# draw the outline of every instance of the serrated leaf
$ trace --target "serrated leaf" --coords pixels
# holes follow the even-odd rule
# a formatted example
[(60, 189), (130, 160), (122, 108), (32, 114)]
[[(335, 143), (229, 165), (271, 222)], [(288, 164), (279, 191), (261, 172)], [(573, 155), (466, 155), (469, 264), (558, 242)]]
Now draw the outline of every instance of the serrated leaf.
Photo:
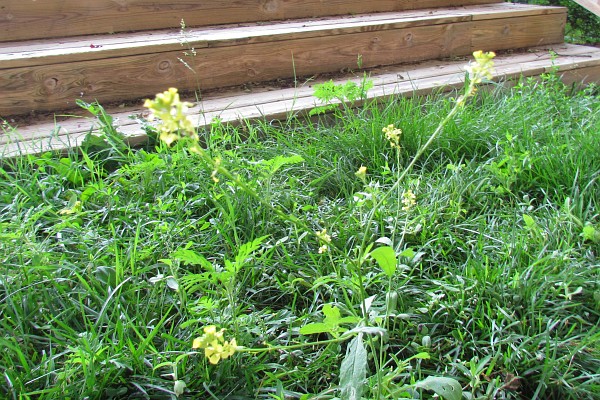
[(393, 248), (389, 246), (383, 246), (377, 248), (370, 253), (371, 257), (376, 260), (376, 261), (382, 270), (388, 277), (392, 277), (396, 273), (397, 260), (395, 252)]
[(203, 256), (199, 254), (192, 250), (182, 248), (178, 248), (175, 252), (171, 253), (171, 258), (175, 259), (185, 264), (192, 265), (196, 265), (201, 266), (209, 271), (213, 270), (212, 264)]
[(250, 242), (242, 244), (239, 248), (234, 262), (238, 265), (236, 269), (239, 270), (247, 258), (255, 251), (260, 248), (262, 244), (268, 237), (268, 235), (265, 235), (254, 240)]
[(461, 400), (462, 396), (462, 387), (458, 381), (452, 378), (442, 377), (436, 377), (430, 376), (423, 380), (418, 382), (413, 385), (417, 388), (420, 388), (432, 391), (446, 400)]
[(346, 355), (341, 365), (340, 372), (340, 380), (341, 398), (351, 400), (360, 400), (362, 395), (367, 369), (367, 352), (364, 346), (362, 338), (362, 334), (358, 334), (350, 343), (347, 349)]
[(268, 160), (261, 160), (260, 165), (267, 167), (269, 174), (273, 174), (279, 170), (282, 166), (287, 165), (297, 164), (303, 162), (304, 162), (304, 158), (299, 155), (292, 156), (278, 156), (272, 159)]

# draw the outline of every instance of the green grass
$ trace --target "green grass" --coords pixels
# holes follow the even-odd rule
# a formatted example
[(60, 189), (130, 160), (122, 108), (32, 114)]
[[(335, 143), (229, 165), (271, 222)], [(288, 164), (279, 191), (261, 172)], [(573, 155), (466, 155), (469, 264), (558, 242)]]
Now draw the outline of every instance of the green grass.
[[(176, 380), (188, 386), (179, 398), (329, 398), (349, 396), (339, 377), (345, 361), (360, 358), (362, 342), (368, 355), (363, 398), (433, 397), (431, 388), (414, 383), (430, 377), (451, 377), (461, 383), (464, 399), (591, 399), (600, 397), (600, 180), (600, 104), (596, 87), (573, 92), (550, 74), (541, 81), (525, 81), (513, 88), (483, 91), (450, 122), (398, 186), (397, 177), (455, 103), (442, 95), (369, 104), (359, 110), (342, 110), (313, 122), (297, 119), (273, 123), (257, 122), (234, 127), (217, 125), (199, 135), (211, 158), (218, 157), (233, 177), (217, 174), (218, 184), (211, 179), (212, 166), (203, 164), (185, 143), (134, 150), (124, 146), (106, 122), (107, 143), (62, 156), (48, 154), (3, 161), (0, 171), (0, 345), (0, 394), (7, 399), (104, 398), (171, 398)], [(215, 365), (190, 347), (207, 324), (225, 328), (225, 338), (248, 348), (263, 349), (273, 345), (273, 351), (241, 351)], [(389, 275), (367, 253), (364, 244), (393, 248), (398, 259)], [(400, 153), (394, 152), (381, 131), (391, 123), (403, 130)], [(314, 233), (324, 230), (333, 238), (328, 252), (318, 253), (321, 243)], [(364, 330), (350, 343), (335, 336), (358, 325)], [(407, 188), (416, 193), (416, 205), (405, 211), (401, 199)], [(345, 320), (324, 317), (334, 306)], [(367, 168), (366, 183), (354, 174), (362, 165)], [(304, 334), (308, 328), (319, 330), (319, 323), (331, 324), (320, 333)], [(366, 314), (360, 308), (365, 301), (371, 304)]]

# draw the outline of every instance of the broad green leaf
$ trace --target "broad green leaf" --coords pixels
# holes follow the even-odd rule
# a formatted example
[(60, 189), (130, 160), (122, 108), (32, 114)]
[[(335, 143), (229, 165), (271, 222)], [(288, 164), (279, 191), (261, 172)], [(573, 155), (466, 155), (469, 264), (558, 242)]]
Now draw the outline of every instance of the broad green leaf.
[(325, 304), (322, 311), (325, 317), (321, 323), (311, 323), (304, 326), (300, 329), (300, 333), (304, 335), (322, 333), (328, 333), (335, 337), (339, 337), (340, 333), (344, 332), (348, 329), (340, 327), (341, 324), (346, 324), (357, 323), (360, 319), (354, 316), (342, 317), (340, 311), (337, 307)]
[(367, 352), (364, 346), (362, 338), (362, 334), (358, 334), (350, 343), (347, 349), (346, 355), (341, 364), (340, 373), (340, 380), (341, 398), (351, 400), (360, 400), (361, 398), (365, 382), (367, 369)]
[(451, 378), (443, 377), (436, 377), (430, 376), (423, 380), (418, 382), (413, 385), (417, 388), (420, 388), (432, 391), (446, 400), (461, 400), (462, 396), (462, 388), (460, 384), (457, 380)]
[(527, 228), (531, 230), (535, 230), (538, 228), (537, 224), (534, 219), (530, 216), (526, 214), (523, 214), (523, 219), (525, 223)]
[(412, 248), (408, 248), (404, 250), (400, 253), (401, 258), (402, 257), (406, 257), (411, 259), (415, 257), (416, 253), (415, 252)]
[(583, 227), (583, 228), (581, 236), (583, 237), (584, 241), (591, 241), (595, 243), (599, 243), (600, 241), (600, 231), (596, 230), (593, 225), (587, 225)]
[(340, 310), (336, 307), (329, 304), (325, 304), (322, 311), (325, 316), (324, 321), (324, 322), (333, 325), (338, 325), (341, 318), (341, 315)]
[(389, 277), (391, 277), (396, 273), (397, 260), (395, 252), (393, 248), (389, 246), (383, 246), (377, 248), (370, 253), (371, 255), (376, 261), (385, 274)]
[(331, 333), (331, 326), (328, 324), (320, 322), (321, 323), (311, 323), (304, 326), (300, 328), (299, 333), (303, 335), (306, 335), (322, 333)]

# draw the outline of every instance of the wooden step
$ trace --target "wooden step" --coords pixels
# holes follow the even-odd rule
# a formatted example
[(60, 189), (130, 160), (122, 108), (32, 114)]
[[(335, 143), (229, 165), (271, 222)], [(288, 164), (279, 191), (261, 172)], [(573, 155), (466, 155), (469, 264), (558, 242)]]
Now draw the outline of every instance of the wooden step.
[(24, 114), (34, 111), (54, 111), (74, 108), (76, 99), (105, 103), (151, 96), (171, 86), (184, 90), (201, 90), (357, 68), (357, 62), (364, 68), (471, 54), (475, 50), (499, 50), (557, 43), (562, 43), (567, 10), (560, 7), (544, 7), (503, 3), (488, 5), (395, 12), (242, 26), (227, 26), (187, 30), (184, 36), (174, 30), (82, 37), (56, 40), (52, 39), (0, 44), (0, 116)]
[[(243, 119), (283, 119), (289, 116), (306, 113), (319, 104), (313, 96), (313, 84), (319, 80), (311, 80), (294, 88), (277, 89), (270, 86), (256, 86), (250, 92), (240, 89), (226, 93), (215, 93), (206, 97), (188, 112), (201, 128), (209, 125), (214, 118), (218, 118), (225, 123), (236, 123)], [(538, 47), (516, 53), (497, 56), (494, 80), (505, 82), (513, 81), (521, 77), (539, 76), (556, 68), (565, 82), (600, 82), (600, 48), (562, 44), (553, 46)], [(451, 61), (429, 61), (412, 65), (392, 66), (376, 69), (370, 73), (375, 86), (368, 93), (368, 97), (383, 99), (392, 96), (424, 95), (436, 90), (449, 90), (463, 86), (467, 58)], [(17, 126), (15, 130), (5, 129), (4, 134), (0, 134), (0, 154), (4, 157), (12, 157), (22, 154), (33, 154), (53, 150), (59, 151), (79, 146), (88, 133), (97, 130), (97, 121), (76, 116), (57, 122), (53, 120), (34, 124)], [(133, 116), (144, 117), (148, 112), (141, 106), (107, 111), (115, 118), (115, 124), (131, 144), (141, 144), (148, 139), (139, 123), (128, 117)], [(354, 75), (340, 78), (337, 83), (343, 83), (350, 79), (358, 83), (361, 78)]]
[(3, 0), (0, 10), (0, 41), (20, 41), (41, 38), (63, 37), (96, 34), (106, 34), (145, 30), (179, 28), (182, 20), (189, 26), (210, 26), (214, 25), (329, 16), (335, 15), (398, 11), (425, 8), (482, 4), (498, 2), (497, 0), (368, 0), (227, 0), (194, 1), (188, 0), (99, 0), (89, 1), (75, 0), (42, 0), (33, 2), (20, 0)]

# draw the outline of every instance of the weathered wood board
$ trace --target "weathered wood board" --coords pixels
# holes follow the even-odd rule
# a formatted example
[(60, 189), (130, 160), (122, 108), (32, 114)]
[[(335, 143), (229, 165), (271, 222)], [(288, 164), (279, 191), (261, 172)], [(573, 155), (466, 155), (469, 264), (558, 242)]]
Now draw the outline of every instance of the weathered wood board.
[(573, 0), (576, 2), (586, 9), (600, 17), (600, 1), (596, 0)]
[[(241, 119), (263, 118), (270, 119), (285, 118), (291, 114), (304, 113), (318, 105), (312, 94), (314, 90), (308, 85), (302, 87), (252, 93), (235, 92), (206, 98), (199, 104), (189, 110), (190, 116), (197, 121), (199, 126), (207, 126), (215, 116), (228, 123), (235, 123)], [(556, 45), (531, 49), (523, 52), (500, 56), (496, 60), (494, 79), (500, 81), (540, 75), (557, 67), (564, 82), (600, 82), (600, 49), (591, 47), (568, 45)], [(382, 68), (373, 72), (374, 88), (368, 92), (369, 98), (386, 98), (392, 96), (406, 96), (429, 93), (434, 90), (449, 90), (463, 85), (465, 61), (429, 61), (420, 64)], [(80, 145), (86, 134), (94, 129), (95, 121), (81, 118), (73, 118), (58, 123), (50, 122), (21, 127), (9, 134), (0, 134), (0, 157), (9, 157), (52, 150), (63, 150)], [(108, 110), (114, 118), (118, 128), (132, 144), (143, 142), (147, 139), (140, 125), (127, 116), (145, 112), (141, 107), (134, 107), (127, 110)], [(558, 55), (554, 58), (550, 53), (550, 49)], [(339, 82), (345, 82), (348, 78), (342, 78)], [(359, 82), (360, 78), (354, 77), (355, 82)]]
[(96, 34), (102, 34), (155, 29), (178, 28), (183, 20), (187, 26), (205, 26), (298, 18), (307, 18), (336, 15), (396, 11), (440, 7), (493, 3), (497, 0), (296, 0), (92, 0), (3, 0), (0, 4), (0, 41), (11, 41)]
[(1, 46), (0, 63), (0, 115), (24, 114), (32, 110), (47, 111), (72, 108), (77, 98), (89, 101), (111, 102), (150, 96), (171, 86), (184, 90), (201, 90), (283, 78), (357, 68), (358, 58), (363, 68), (466, 55), (475, 50), (501, 50), (562, 42), (566, 14), (564, 8), (550, 7), (515, 6), (501, 3), (495, 5), (431, 12), (415, 11), (328, 20), (246, 26), (239, 28), (213, 29), (192, 31), (187, 45), (194, 48), (192, 56), (184, 56), (184, 48), (172, 33), (155, 33), (152, 38), (130, 34), (115, 38), (96, 38), (93, 49), (85, 42), (75, 40), (59, 46), (49, 41), (36, 41), (26, 48), (5, 44)]

